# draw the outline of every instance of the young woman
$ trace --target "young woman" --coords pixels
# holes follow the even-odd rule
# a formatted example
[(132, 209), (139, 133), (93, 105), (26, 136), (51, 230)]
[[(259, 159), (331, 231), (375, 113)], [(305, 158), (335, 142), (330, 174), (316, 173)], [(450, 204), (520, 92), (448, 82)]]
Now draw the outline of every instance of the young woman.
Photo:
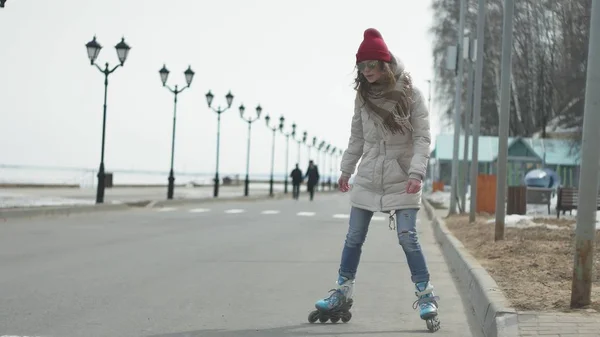
[(309, 315), (309, 321), (349, 321), (351, 317), (352, 293), (363, 244), (374, 212), (390, 212), (390, 230), (395, 224), (399, 243), (405, 254), (411, 274), (411, 280), (415, 285), (417, 299), (413, 306), (420, 309), (420, 317), (427, 321), (428, 329), (435, 331), (439, 329), (439, 322), (437, 318), (437, 304), (424, 255), (418, 240), (416, 229), (417, 214), (421, 203), (421, 186), (428, 164), (430, 140), (430, 127), (427, 109), (420, 91), (414, 87), (400, 60), (390, 53), (380, 33), (372, 28), (364, 31), (364, 38), (355, 57), (358, 70), (355, 82), (356, 93), (354, 114), (351, 124), (351, 134), (347, 148), (341, 160), (341, 175), (338, 186), (342, 192), (350, 191), (348, 180), (362, 157), (352, 188), (349, 226), (342, 253), (336, 289), (332, 289), (331, 295), (316, 302), (316, 310)]

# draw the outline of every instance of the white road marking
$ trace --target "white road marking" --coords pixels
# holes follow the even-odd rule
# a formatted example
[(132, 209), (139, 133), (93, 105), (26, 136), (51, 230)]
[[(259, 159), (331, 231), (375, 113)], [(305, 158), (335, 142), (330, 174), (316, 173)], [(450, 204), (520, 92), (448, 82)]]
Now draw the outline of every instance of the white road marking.
[(231, 210), (226, 210), (225, 213), (230, 214), (236, 214), (245, 212), (245, 210), (241, 209), (229, 209)]
[(166, 207), (164, 208), (160, 208), (156, 210), (159, 212), (167, 212), (176, 210), (176, 208), (170, 207)]
[(334, 214), (333, 217), (336, 218), (345, 219), (349, 218), (349, 214)]
[(315, 214), (315, 212), (299, 212), (298, 211), (297, 216), (314, 216)]
[(200, 213), (209, 212), (210, 210), (211, 209), (199, 208), (195, 208), (197, 209), (192, 209), (188, 211), (191, 213)]
[(386, 217), (380, 216), (374, 216), (373, 215), (372, 220), (378, 221), (382, 221), (386, 220)]
[(281, 212), (277, 210), (264, 210), (266, 211), (262, 211), (261, 214), (277, 214)]

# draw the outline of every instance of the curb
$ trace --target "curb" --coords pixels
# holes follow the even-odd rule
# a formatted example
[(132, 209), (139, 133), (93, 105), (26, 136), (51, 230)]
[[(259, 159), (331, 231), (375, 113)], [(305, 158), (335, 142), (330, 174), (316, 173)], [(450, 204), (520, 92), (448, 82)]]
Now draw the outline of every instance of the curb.
[[(0, 208), (0, 220), (38, 217), (62, 215), (67, 216), (77, 214), (106, 211), (123, 211), (138, 208), (156, 208), (172, 206), (220, 202), (237, 202), (244, 201), (249, 202), (267, 200), (279, 200), (287, 198), (291, 198), (291, 191), (287, 194), (280, 192), (274, 193), (273, 198), (267, 194), (252, 195), (247, 197), (241, 196), (232, 197), (175, 199), (171, 200), (138, 200), (112, 204), (88, 205), (50, 206), (12, 208), (4, 209)], [(329, 194), (337, 192), (337, 190), (321, 191), (320, 194)]]
[(131, 209), (132, 205), (124, 203), (122, 204), (86, 205), (68, 206), (56, 206), (58, 207), (49, 206), (7, 209), (0, 209), (0, 220), (37, 217), (49, 216), (78, 214), (102, 211), (119, 211)]
[(468, 251), (458, 239), (452, 235), (442, 219), (436, 216), (432, 207), (426, 199), (422, 198), (424, 207), (433, 227), (436, 240), (440, 245), (446, 261), (452, 271), (467, 290), (463, 294), (469, 302), (473, 311), (478, 326), (486, 337), (519, 337), (517, 311), (510, 307), (510, 303), (506, 298), (501, 289), (490, 275)]

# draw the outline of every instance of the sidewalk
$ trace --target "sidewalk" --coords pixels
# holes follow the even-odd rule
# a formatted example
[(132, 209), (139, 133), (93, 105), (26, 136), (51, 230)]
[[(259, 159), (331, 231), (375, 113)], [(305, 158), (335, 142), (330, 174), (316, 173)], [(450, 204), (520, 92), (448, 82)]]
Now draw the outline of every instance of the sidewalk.
[[(518, 321), (518, 337), (532, 337), (536, 336), (545, 337), (589, 337), (596, 336), (600, 337), (600, 316), (595, 310), (585, 311), (580, 311), (572, 313), (556, 312), (522, 311), (516, 310)], [(439, 219), (443, 220), (448, 214), (448, 209), (434, 209), (433, 215)], [(533, 282), (525, 280), (523, 282)]]
[[(96, 188), (0, 188), (0, 209), (48, 206), (76, 206), (95, 205)], [(104, 204), (118, 204), (145, 201), (165, 201), (167, 196), (167, 186), (162, 187), (114, 187), (105, 189)], [(173, 200), (196, 199), (213, 199), (213, 186), (193, 187), (175, 186)], [(244, 185), (230, 186), (221, 186), (219, 188), (219, 195), (217, 199), (224, 199), (244, 196)], [(261, 183), (250, 184), (249, 197), (268, 196), (269, 190), (269, 184)], [(282, 194), (284, 190), (284, 184), (274, 184), (274, 194)], [(291, 196), (292, 187), (291, 182), (288, 186), (288, 192)], [(301, 189), (302, 194), (306, 193), (306, 187), (302, 184)], [(326, 187), (325, 192), (330, 190)]]

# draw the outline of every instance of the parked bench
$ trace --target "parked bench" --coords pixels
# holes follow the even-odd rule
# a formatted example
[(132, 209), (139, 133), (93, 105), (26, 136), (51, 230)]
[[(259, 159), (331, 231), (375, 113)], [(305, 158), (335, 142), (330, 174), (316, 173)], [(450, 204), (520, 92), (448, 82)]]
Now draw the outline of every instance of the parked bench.
[(552, 196), (554, 189), (550, 188), (527, 187), (526, 194), (526, 200), (527, 204), (542, 205), (547, 205), (548, 214), (551, 214), (551, 202)]
[[(569, 211), (570, 215), (572, 215), (572, 210), (576, 210), (578, 205), (578, 190), (573, 187), (563, 187), (558, 189), (558, 196), (556, 208), (557, 214), (558, 219), (562, 210), (564, 216), (566, 211)], [(595, 209), (600, 210), (600, 194), (598, 194), (596, 200), (597, 208)]]

